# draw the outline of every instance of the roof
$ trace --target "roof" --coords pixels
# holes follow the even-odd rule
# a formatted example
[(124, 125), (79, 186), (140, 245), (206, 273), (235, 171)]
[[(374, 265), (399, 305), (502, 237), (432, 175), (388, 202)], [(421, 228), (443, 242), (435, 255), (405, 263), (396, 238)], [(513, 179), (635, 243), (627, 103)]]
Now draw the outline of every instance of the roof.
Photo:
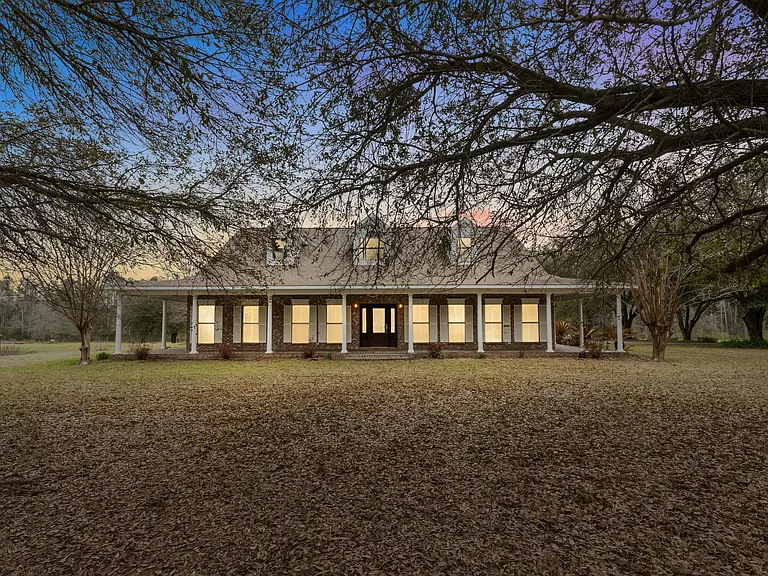
[(508, 229), (476, 227), (472, 237), (472, 256), (469, 264), (459, 264), (455, 252), (456, 238), (449, 229), (419, 228), (386, 231), (380, 235), (385, 245), (384, 261), (359, 262), (360, 241), (367, 236), (379, 235), (360, 228), (299, 228), (287, 234), (289, 256), (285, 264), (269, 264), (267, 255), (275, 239), (274, 232), (264, 228), (249, 228), (237, 234), (210, 263), (205, 273), (180, 279), (135, 283), (134, 288), (141, 290), (172, 288), (184, 289), (199, 288), (260, 289), (307, 287), (337, 289), (357, 287), (400, 288), (407, 287), (445, 289), (461, 286), (569, 287), (582, 288), (592, 284), (586, 280), (551, 276)]

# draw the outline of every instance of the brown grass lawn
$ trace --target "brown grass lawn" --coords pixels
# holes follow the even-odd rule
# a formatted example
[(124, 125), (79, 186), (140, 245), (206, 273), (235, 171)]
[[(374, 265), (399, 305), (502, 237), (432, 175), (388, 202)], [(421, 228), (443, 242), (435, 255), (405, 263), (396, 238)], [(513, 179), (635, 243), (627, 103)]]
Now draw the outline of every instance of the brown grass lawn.
[(81, 369), (70, 362), (0, 367), (0, 574), (247, 574), (765, 574), (768, 570), (768, 352), (680, 346), (670, 350), (668, 363), (656, 364), (639, 357), (622, 360), (535, 359), (380, 362), (303, 361), (138, 363), (105, 361)]

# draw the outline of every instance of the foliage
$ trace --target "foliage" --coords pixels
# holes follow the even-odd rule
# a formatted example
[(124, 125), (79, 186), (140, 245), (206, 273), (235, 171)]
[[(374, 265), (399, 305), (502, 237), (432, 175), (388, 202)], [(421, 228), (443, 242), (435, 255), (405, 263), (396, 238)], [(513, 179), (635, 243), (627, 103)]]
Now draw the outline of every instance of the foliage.
[(0, 341), (0, 355), (6, 356), (23, 354), (25, 352), (19, 346), (15, 345), (3, 344)]
[(730, 339), (732, 340), (722, 340), (718, 341), (719, 345), (729, 348), (768, 348), (768, 340), (760, 340), (756, 341), (750, 340)]
[(427, 344), (427, 348), (430, 358), (438, 359), (443, 357), (443, 346), (441, 342), (431, 342)]
[(598, 359), (602, 357), (604, 347), (604, 343), (602, 340), (594, 339), (585, 340), (585, 341), (583, 350), (579, 354), (579, 358), (587, 358)]
[(136, 360), (146, 360), (149, 358), (151, 350), (150, 346), (144, 343), (132, 343), (129, 349), (130, 353), (134, 355)]
[(714, 343), (718, 341), (716, 338), (708, 336), (703, 336), (705, 337), (700, 337), (696, 340), (699, 342), (706, 343)]
[(305, 346), (302, 351), (303, 357), (306, 359), (311, 359), (315, 357), (316, 352), (316, 348), (314, 345), (310, 344), (306, 346)]
[(95, 357), (96, 361), (102, 361), (109, 360), (111, 356), (110, 355), (110, 354), (104, 351), (100, 351), (102, 352), (97, 353)]
[(231, 358), (233, 351), (232, 345), (225, 343), (216, 343), (216, 349), (221, 359), (227, 360)]

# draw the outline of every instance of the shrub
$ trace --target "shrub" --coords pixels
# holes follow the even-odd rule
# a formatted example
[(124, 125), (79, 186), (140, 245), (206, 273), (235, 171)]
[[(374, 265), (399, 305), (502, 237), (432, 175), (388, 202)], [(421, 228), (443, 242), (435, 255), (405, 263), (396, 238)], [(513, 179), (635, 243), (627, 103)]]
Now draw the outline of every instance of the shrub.
[(522, 349), (518, 351), (518, 357), (521, 358), (525, 358), (525, 350)]
[(604, 344), (601, 340), (590, 339), (585, 341), (584, 349), (579, 355), (580, 358), (594, 358), (598, 359), (602, 357), (603, 348)]
[(698, 340), (699, 342), (708, 343), (716, 343), (717, 339), (713, 337), (709, 336), (699, 337)]
[(315, 347), (311, 345), (308, 346), (303, 349), (303, 357), (306, 359), (312, 359), (315, 355)]
[(428, 353), (430, 358), (438, 359), (443, 357), (443, 348), (442, 343), (438, 342), (430, 342), (427, 346)]
[(324, 359), (329, 360), (333, 359), (332, 358), (332, 354), (330, 353), (325, 353), (324, 355)]
[(479, 358), (477, 359), (484, 359), (486, 358), (486, 354), (484, 353), (479, 353), (477, 357)]
[(14, 345), (3, 345), (0, 348), (0, 355), (4, 356), (17, 355), (24, 353), (22, 349), (18, 346)]
[(763, 339), (756, 341), (748, 340), (733, 339), (729, 340), (720, 340), (719, 344), (725, 347), (734, 348), (768, 348), (768, 341)]
[(106, 351), (102, 351), (97, 354), (96, 353), (95, 359), (99, 361), (101, 361), (108, 360), (110, 357), (109, 353), (105, 352)]
[(147, 360), (150, 354), (151, 348), (149, 345), (142, 343), (130, 345), (130, 352), (134, 355), (137, 360)]
[(226, 360), (230, 359), (233, 351), (232, 346), (226, 343), (220, 343), (216, 345), (216, 349), (219, 354), (220, 358)]

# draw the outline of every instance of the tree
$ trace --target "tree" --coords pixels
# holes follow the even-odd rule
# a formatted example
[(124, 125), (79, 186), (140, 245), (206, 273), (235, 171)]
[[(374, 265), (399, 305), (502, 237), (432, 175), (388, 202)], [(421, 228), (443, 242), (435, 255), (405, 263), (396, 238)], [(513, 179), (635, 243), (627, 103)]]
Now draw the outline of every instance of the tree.
[(747, 329), (749, 340), (755, 342), (760, 342), (764, 340), (763, 333), (763, 327), (768, 307), (768, 284), (763, 284), (748, 289), (735, 292), (734, 297), (739, 304), (742, 314), (742, 319)]
[(108, 286), (117, 278), (116, 270), (133, 262), (130, 248), (103, 223), (93, 222), (71, 221), (66, 224), (73, 230), (79, 231), (81, 241), (76, 244), (45, 236), (38, 239), (37, 248), (46, 252), (46, 263), (35, 257), (15, 260), (15, 267), (36, 293), (50, 308), (66, 317), (76, 328), (80, 336), (80, 364), (88, 364), (90, 360), (90, 343), (94, 322), (110, 309)]
[(690, 268), (675, 261), (669, 255), (661, 258), (656, 254), (648, 252), (636, 258), (632, 270), (632, 278), (634, 285), (632, 289), (633, 296), (638, 315), (649, 331), (652, 339), (652, 360), (664, 361), (666, 347), (672, 333), (680, 298), (686, 277), (690, 274)]
[[(502, 0), (474, 3), (457, 0), (433, 3), (347, 4), (326, 0), (310, 4), (294, 23), (290, 57), (307, 77), (308, 108), (295, 111), (307, 117), (305, 139), (309, 147), (303, 172), (310, 178), (296, 189), (297, 208), (324, 222), (382, 209), (403, 225), (419, 222), (442, 224), (470, 211), (488, 212), (490, 224), (511, 229), (531, 243), (553, 236), (592, 243), (607, 262), (614, 262), (638, 248), (635, 242), (656, 219), (683, 212), (704, 191), (709, 193), (741, 165), (768, 152), (768, 18), (762, 2), (725, 0), (653, 2), (601, 0), (583, 3), (561, 0), (527, 3)], [(735, 270), (766, 258), (768, 241), (723, 263), (723, 269)], [(746, 215), (739, 210), (722, 213), (716, 225), (730, 227)], [(711, 233), (703, 227), (686, 231), (693, 245)], [(768, 215), (768, 204), (755, 205), (753, 214)], [(631, 230), (616, 242), (615, 231), (622, 226)], [(289, 2), (274, 2), (286, 14)]]
[[(8, 0), (0, 3), (0, 79), (3, 105), (0, 114), (0, 259), (29, 258), (42, 235), (54, 242), (67, 233), (61, 224), (80, 217), (105, 221), (128, 242), (146, 244), (148, 252), (174, 260), (181, 256), (201, 261), (220, 245), (220, 236), (260, 213), (249, 203), (248, 190), (261, 173), (276, 181), (280, 166), (267, 167), (273, 157), (286, 162), (291, 147), (271, 125), (274, 114), (287, 104), (291, 93), (270, 70), (271, 54), (279, 52), (280, 37), (269, 33), (272, 25), (259, 3), (234, 3), (223, 0), (82, 2), (70, 0)], [(282, 90), (276, 99), (272, 94), (278, 85)]]

